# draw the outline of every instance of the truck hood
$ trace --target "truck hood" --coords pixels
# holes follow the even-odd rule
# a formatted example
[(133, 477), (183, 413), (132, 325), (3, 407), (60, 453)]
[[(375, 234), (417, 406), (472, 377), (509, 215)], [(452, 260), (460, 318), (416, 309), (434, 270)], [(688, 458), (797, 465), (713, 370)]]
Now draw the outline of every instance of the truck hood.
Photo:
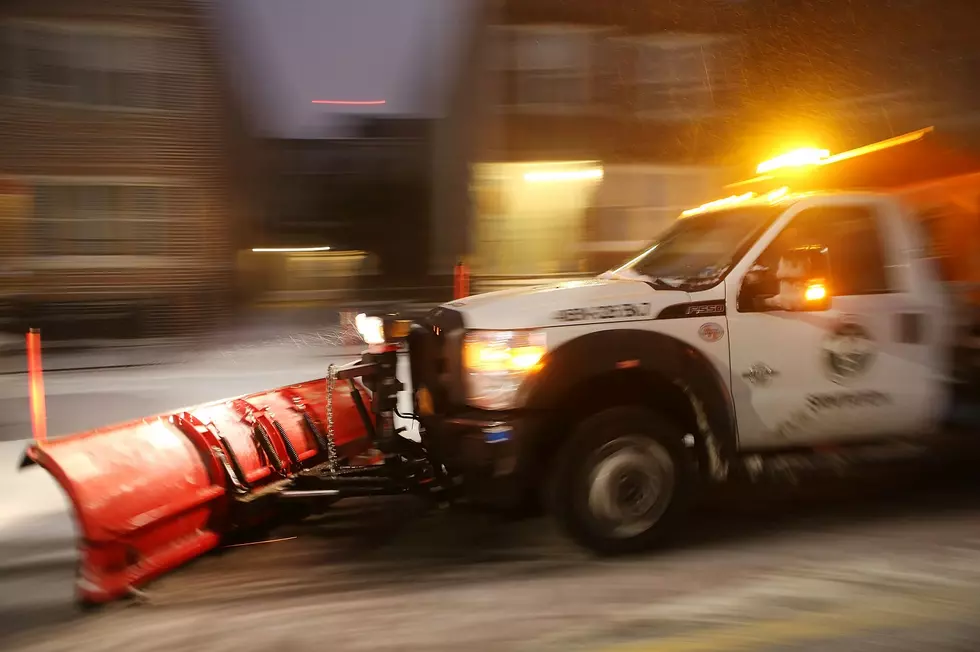
[(690, 301), (688, 292), (656, 290), (643, 281), (615, 278), (595, 278), (499, 291), (476, 295), (448, 303), (443, 306), (461, 312), (466, 328), (502, 330), (649, 319), (656, 316), (664, 307)]

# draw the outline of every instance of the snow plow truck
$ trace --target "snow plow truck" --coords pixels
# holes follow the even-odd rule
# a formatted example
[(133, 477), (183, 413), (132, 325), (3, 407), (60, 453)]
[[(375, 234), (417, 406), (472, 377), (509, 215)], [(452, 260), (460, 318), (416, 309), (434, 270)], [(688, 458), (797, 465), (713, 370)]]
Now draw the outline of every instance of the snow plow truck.
[(968, 421), (978, 401), (980, 277), (980, 165), (926, 129), (839, 154), (803, 149), (758, 166), (758, 175), (728, 187), (720, 199), (689, 209), (634, 258), (596, 278), (478, 295), (451, 301), (421, 316), (360, 314), (356, 325), (367, 347), (360, 359), (327, 370), (324, 378), (35, 444), (26, 452), (26, 464), (39, 464), (60, 483), (74, 507), (79, 533), (78, 596), (85, 602), (108, 602), (211, 549), (236, 531), (282, 519), (300, 519), (344, 497), (413, 493), (449, 502), (463, 498), (507, 508), (531, 503), (546, 506), (573, 540), (602, 555), (646, 550), (676, 526), (691, 498), (708, 485), (758, 478), (793, 461), (806, 465), (834, 464), (895, 443), (980, 434)]

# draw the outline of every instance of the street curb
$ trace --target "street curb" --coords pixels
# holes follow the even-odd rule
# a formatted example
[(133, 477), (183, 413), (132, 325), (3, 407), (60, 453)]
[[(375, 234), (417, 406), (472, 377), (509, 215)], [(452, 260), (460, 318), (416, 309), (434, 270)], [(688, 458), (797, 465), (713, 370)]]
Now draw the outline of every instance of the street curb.
[[(298, 357), (307, 360), (312, 357), (326, 360), (348, 357), (357, 357), (365, 348), (365, 344), (352, 344), (340, 346), (324, 344), (325, 345), (284, 343), (272, 345), (244, 345), (223, 349), (185, 350), (173, 355), (156, 360), (133, 362), (98, 363), (94, 360), (87, 364), (82, 360), (62, 366), (54, 365), (45, 365), (43, 369), (44, 373), (73, 373), (99, 371), (122, 371), (138, 369), (165, 368), (197, 363), (205, 364), (247, 362), (265, 357), (274, 357), (284, 365), (288, 365)], [(0, 363), (0, 377), (13, 377), (26, 375), (27, 368), (5, 369)]]
[[(62, 341), (58, 340), (44, 341), (42, 352), (53, 352), (71, 354), (82, 354), (96, 352), (112, 351), (117, 352), (122, 351), (168, 349), (188, 343), (186, 339), (170, 338), (159, 338), (144, 340), (82, 340)], [(18, 337), (0, 340), (0, 357), (26, 355), (26, 341)]]
[[(152, 362), (148, 363), (114, 364), (85, 366), (44, 368), (44, 373), (55, 373), (110, 370), (136, 369), (165, 366), (169, 364), (175, 364), (168, 362)], [(12, 370), (0, 371), (0, 376), (8, 376), (27, 375), (27, 369), (22, 370)]]

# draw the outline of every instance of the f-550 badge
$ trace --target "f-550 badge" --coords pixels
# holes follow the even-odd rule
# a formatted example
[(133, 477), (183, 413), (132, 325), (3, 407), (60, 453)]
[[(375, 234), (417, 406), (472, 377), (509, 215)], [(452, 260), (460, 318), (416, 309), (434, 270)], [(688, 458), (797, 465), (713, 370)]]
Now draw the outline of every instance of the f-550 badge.
[(611, 319), (624, 319), (649, 317), (651, 313), (651, 305), (647, 302), (637, 304), (619, 304), (582, 308), (575, 308), (556, 311), (553, 316), (556, 321), (571, 322)]
[(686, 315), (693, 316), (716, 315), (721, 315), (726, 313), (726, 306), (724, 302), (709, 302), (690, 305), (686, 308)]

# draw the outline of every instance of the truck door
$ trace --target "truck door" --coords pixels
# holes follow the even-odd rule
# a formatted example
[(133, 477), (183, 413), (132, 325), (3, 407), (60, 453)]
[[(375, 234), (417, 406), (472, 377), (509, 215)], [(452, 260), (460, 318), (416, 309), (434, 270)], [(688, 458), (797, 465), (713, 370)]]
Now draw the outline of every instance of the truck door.
[[(901, 266), (889, 237), (881, 200), (822, 197), (815, 201), (804, 200), (788, 210), (792, 219), (753, 261), (752, 253), (727, 282), (732, 387), (741, 448), (746, 449), (806, 445), (895, 434), (910, 434), (924, 429), (931, 421), (929, 369), (920, 362), (926, 317), (902, 284)], [(817, 248), (826, 254), (830, 277), (826, 285), (832, 297), (828, 307), (819, 311), (786, 311), (777, 307), (740, 305), (739, 294), (759, 293), (763, 284), (771, 283), (770, 295), (779, 291), (773, 273), (786, 251), (801, 247)]]

